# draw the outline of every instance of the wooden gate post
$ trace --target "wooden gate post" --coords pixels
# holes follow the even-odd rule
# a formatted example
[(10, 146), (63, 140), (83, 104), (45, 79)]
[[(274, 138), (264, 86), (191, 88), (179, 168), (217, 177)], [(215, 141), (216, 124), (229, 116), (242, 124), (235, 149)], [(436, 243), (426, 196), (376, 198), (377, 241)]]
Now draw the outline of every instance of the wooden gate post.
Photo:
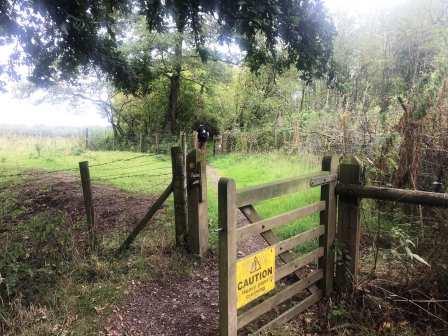
[[(344, 195), (340, 195), (338, 202), (338, 231), (337, 236), (339, 251), (338, 256), (336, 274), (336, 284), (339, 290), (351, 290), (356, 286), (358, 278), (359, 253), (360, 237), (361, 230), (359, 218), (360, 216), (360, 200), (357, 196)], [(353, 184), (362, 185), (361, 175), (362, 167), (356, 158), (352, 157), (345, 157), (340, 165), (339, 178), (340, 185), (349, 184)]]
[[(337, 178), (329, 183), (322, 186), (321, 189), (321, 200), (326, 202), (326, 209), (320, 213), (320, 225), (325, 226), (325, 234), (319, 238), (319, 245), (324, 248), (324, 256), (319, 259), (319, 268), (323, 268), (324, 275), (322, 280), (320, 286), (325, 296), (329, 296), (333, 290), (335, 266), (335, 250), (334, 245), (336, 234), (336, 222), (337, 204), (335, 191), (337, 180)], [(331, 175), (338, 174), (338, 156), (325, 156), (322, 162), (322, 171), (328, 171)]]
[(188, 220), (187, 191), (187, 182), (184, 151), (179, 147), (172, 147), (171, 150), (172, 163), (173, 185), (174, 206), (175, 216), (175, 226), (176, 246), (185, 246), (187, 236)]
[(227, 132), (225, 132), (222, 134), (221, 147), (221, 153), (226, 153), (231, 152), (228, 149), (228, 140), (229, 136)]
[(193, 131), (192, 133), (192, 137), (191, 139), (192, 141), (191, 146), (192, 144), (192, 149), (198, 149), (199, 145), (198, 144), (198, 133), (197, 131)]
[(237, 315), (236, 262), (237, 250), (236, 227), (236, 187), (234, 181), (229, 179), (221, 178), (219, 182), (218, 189), (219, 236), (219, 330), (219, 336), (237, 336)]
[(96, 249), (95, 225), (94, 208), (92, 199), (91, 182), (89, 169), (89, 165), (88, 161), (82, 161), (84, 162), (79, 162), (79, 166), (81, 179), (84, 202), (86, 214), (86, 217), (88, 229), (89, 245), (92, 251)]
[(208, 250), (208, 239), (209, 235), (208, 224), (207, 180), (206, 171), (206, 153), (197, 149), (193, 149), (187, 156), (187, 168), (188, 202), (188, 240), (190, 252), (203, 257)]

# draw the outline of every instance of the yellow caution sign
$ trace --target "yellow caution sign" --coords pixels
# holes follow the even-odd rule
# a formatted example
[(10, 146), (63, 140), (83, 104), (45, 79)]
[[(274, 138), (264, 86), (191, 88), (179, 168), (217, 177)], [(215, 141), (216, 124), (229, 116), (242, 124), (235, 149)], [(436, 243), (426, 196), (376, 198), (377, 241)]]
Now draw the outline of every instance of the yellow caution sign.
[(237, 287), (237, 308), (240, 308), (259, 297), (275, 288), (275, 248), (270, 247), (250, 256), (244, 258), (238, 261), (236, 269)]

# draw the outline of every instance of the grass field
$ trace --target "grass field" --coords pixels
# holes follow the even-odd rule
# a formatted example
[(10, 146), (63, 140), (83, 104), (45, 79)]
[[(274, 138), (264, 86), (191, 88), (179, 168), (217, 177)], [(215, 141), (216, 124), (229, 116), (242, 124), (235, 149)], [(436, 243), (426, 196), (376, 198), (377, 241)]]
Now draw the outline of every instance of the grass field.
[(163, 190), (170, 181), (171, 177), (171, 161), (167, 155), (142, 155), (132, 152), (120, 152), (84, 151), (79, 139), (73, 138), (0, 138), (0, 179), (6, 179), (12, 175), (35, 169), (50, 172), (63, 172), (69, 174), (79, 175), (78, 163), (82, 161), (89, 161), (92, 182), (108, 184), (127, 191), (155, 194)]
[[(126, 191), (148, 194), (156, 194), (161, 192), (171, 180), (171, 163), (168, 155), (142, 155), (134, 152), (112, 151), (84, 151), (82, 140), (75, 138), (46, 138), (24, 137), (0, 138), (0, 180), (12, 175), (35, 169), (50, 172), (61, 171), (68, 174), (79, 175), (78, 166), (79, 161), (89, 161), (91, 178), (94, 183), (100, 183), (114, 186)], [(218, 170), (220, 175), (232, 178), (236, 181), (238, 189), (246, 187), (304, 174), (310, 172), (319, 170), (320, 163), (313, 157), (289, 156), (279, 153), (265, 154), (238, 154), (220, 155), (208, 158), (210, 165)], [(256, 208), (264, 218), (270, 217), (314, 202), (319, 199), (319, 189), (310, 190), (263, 202), (256, 204)], [(318, 214), (300, 220), (282, 228), (278, 231), (283, 238), (305, 231), (316, 225), (318, 221)], [(210, 225), (212, 229), (211, 241), (214, 247), (217, 236), (214, 231), (217, 227), (217, 190), (213, 184), (209, 184), (209, 211)]]

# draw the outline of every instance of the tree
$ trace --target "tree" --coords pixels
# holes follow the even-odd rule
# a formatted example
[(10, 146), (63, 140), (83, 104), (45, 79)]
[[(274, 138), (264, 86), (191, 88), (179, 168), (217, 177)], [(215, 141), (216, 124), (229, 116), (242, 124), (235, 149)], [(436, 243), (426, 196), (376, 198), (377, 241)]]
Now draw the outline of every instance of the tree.
[[(23, 62), (32, 66), (31, 80), (42, 87), (61, 80), (71, 80), (81, 71), (93, 66), (106, 73), (120, 91), (142, 94), (148, 93), (153, 74), (149, 66), (153, 61), (153, 55), (147, 53), (128, 60), (120, 50), (120, 45), (130, 37), (127, 33), (135, 23), (134, 15), (144, 15), (149, 31), (165, 32), (173, 28), (179, 35), (176, 55), (181, 56), (182, 33), (189, 32), (194, 36), (194, 44), (203, 61), (209, 56), (205, 43), (204, 26), (207, 20), (215, 19), (219, 25), (220, 42), (236, 41), (246, 55), (246, 59), (252, 70), (256, 70), (264, 64), (273, 63), (279, 70), (294, 64), (304, 78), (320, 76), (327, 71), (327, 66), (331, 53), (334, 30), (321, 0), (249, 0), (245, 1), (229, 0), (130, 0), (126, 1), (112, 0), (85, 0), (75, 1), (53, 0), (5, 0), (0, 3), (0, 45), (16, 42), (21, 46), (9, 69), (2, 69), (13, 74), (14, 66)], [(179, 66), (173, 75), (172, 93), (178, 89)], [(279, 49), (287, 50), (284, 57), (277, 54)]]

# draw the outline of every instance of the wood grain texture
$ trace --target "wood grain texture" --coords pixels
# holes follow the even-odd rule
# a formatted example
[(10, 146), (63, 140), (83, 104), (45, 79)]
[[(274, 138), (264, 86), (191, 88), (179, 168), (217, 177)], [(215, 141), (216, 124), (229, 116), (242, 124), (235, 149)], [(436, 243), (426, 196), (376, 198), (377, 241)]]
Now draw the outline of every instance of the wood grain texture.
[(287, 224), (310, 215), (325, 210), (325, 202), (317, 202), (310, 205), (302, 208), (293, 210), (286, 213), (256, 222), (242, 227), (237, 230), (237, 238), (239, 241), (249, 236), (256, 234), (260, 234), (266, 231), (269, 231), (280, 226)]
[[(339, 290), (350, 290), (356, 285), (358, 277), (359, 253), (361, 230), (359, 218), (360, 216), (360, 199), (354, 195), (339, 195), (338, 206), (338, 240), (340, 248), (340, 254), (336, 271), (336, 284)], [(340, 167), (340, 177), (339, 181), (342, 185), (347, 184), (352, 184), (361, 185), (361, 166), (355, 158), (350, 159), (352, 160), (345, 159), (343, 164)]]
[(318, 248), (318, 249), (297, 258), (288, 263), (277, 268), (275, 274), (276, 282), (291, 274), (295, 272), (301, 268), (317, 260), (324, 255), (324, 248)]
[[(328, 296), (332, 293), (334, 285), (335, 259), (335, 251), (334, 244), (336, 236), (336, 224), (337, 202), (336, 194), (335, 193), (336, 181), (333, 181), (328, 184), (321, 186), (321, 201), (325, 202), (326, 206), (326, 210), (320, 213), (320, 225), (325, 226), (325, 234), (319, 238), (319, 244), (324, 250), (324, 255), (319, 261), (319, 268), (323, 269), (324, 273), (324, 277), (321, 282), (320, 286), (325, 296)], [(322, 165), (322, 170), (327, 171), (332, 175), (338, 173), (339, 158), (335, 156), (327, 156), (323, 158)]]
[(234, 181), (229, 179), (221, 178), (218, 185), (218, 195), (219, 233), (219, 309), (220, 313), (219, 318), (219, 336), (237, 336), (237, 301), (236, 278), (236, 263), (237, 251), (236, 228), (236, 208), (235, 204), (236, 198), (236, 189)]
[(238, 328), (240, 329), (259, 317), (273, 309), (287, 300), (298, 294), (304, 290), (311, 285), (323, 278), (323, 273), (322, 269), (312, 273), (305, 278), (293, 284), (286, 287), (276, 294), (268, 298), (256, 306), (251, 308), (238, 316)]
[(286, 311), (273, 320), (268, 323), (251, 335), (259, 335), (272, 327), (279, 326), (287, 322), (313, 305), (320, 301), (323, 296), (321, 291), (317, 291), (302, 301)]
[(253, 187), (240, 190), (237, 195), (237, 206), (240, 207), (256, 203), (265, 200), (308, 189), (312, 180), (319, 177), (324, 177), (330, 174), (327, 172), (315, 172), (303, 176), (286, 179)]
[(172, 163), (173, 185), (174, 207), (175, 226), (176, 246), (185, 246), (186, 244), (188, 223), (188, 207), (187, 184), (186, 170), (182, 147), (173, 147), (171, 150)]
[[(252, 205), (248, 205), (240, 208), (240, 210), (247, 219), (251, 223), (263, 220), (256, 210)], [(280, 240), (271, 229), (270, 231), (263, 232), (261, 235), (266, 242), (270, 245), (274, 245), (280, 242)], [(278, 255), (278, 258), (281, 262), (286, 263), (293, 261), (297, 257), (295, 253), (289, 250)], [(316, 293), (319, 289), (315, 284), (309, 287), (310, 293)], [(295, 275), (300, 280), (300, 274), (298, 271)]]
[(86, 214), (86, 219), (88, 232), (89, 242), (89, 246), (91, 250), (95, 250), (97, 245), (96, 237), (95, 232), (95, 219), (93, 202), (92, 195), (90, 174), (89, 165), (88, 161), (79, 162), (79, 166), (83, 195), (84, 203)]

